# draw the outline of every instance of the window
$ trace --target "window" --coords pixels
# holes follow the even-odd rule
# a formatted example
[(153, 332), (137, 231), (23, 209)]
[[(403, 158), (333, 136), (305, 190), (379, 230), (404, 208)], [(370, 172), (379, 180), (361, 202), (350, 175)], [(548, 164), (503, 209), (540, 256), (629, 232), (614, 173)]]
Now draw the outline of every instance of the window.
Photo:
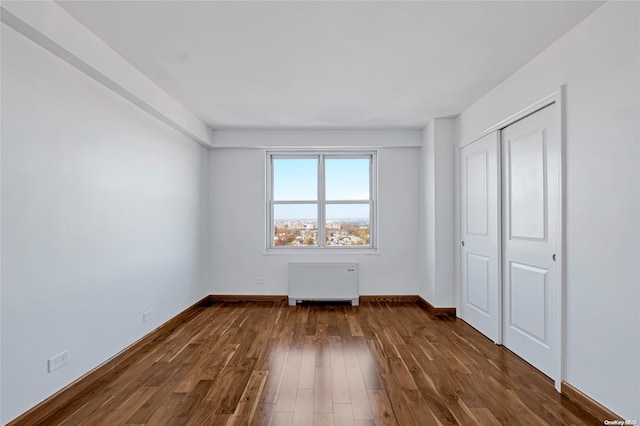
[(376, 156), (373, 152), (303, 153), (284, 152), (280, 153), (268, 152), (268, 172), (268, 249), (294, 248), (298, 249), (319, 248), (333, 249), (344, 248), (375, 248), (375, 184)]

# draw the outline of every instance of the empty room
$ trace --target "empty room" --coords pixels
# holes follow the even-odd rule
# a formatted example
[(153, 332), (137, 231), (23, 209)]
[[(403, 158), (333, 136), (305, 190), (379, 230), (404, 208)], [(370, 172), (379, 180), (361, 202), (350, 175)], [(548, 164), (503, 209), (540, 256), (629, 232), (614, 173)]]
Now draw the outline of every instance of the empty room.
[(7, 1), (0, 3), (0, 425), (518, 425), (631, 425), (640, 423), (640, 1)]

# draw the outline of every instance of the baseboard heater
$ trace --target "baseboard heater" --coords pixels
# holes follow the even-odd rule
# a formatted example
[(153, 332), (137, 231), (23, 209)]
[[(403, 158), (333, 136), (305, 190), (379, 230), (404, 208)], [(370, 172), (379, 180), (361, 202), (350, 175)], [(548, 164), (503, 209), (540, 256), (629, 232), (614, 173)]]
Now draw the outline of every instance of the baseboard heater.
[(288, 297), (289, 305), (295, 306), (297, 302), (306, 301), (351, 301), (353, 306), (359, 305), (359, 269), (357, 263), (289, 263), (289, 286)]

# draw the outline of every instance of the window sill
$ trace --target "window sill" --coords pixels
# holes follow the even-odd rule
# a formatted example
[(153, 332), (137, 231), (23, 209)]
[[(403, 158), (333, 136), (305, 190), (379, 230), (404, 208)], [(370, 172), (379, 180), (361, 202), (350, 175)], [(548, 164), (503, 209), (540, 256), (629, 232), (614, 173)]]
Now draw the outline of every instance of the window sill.
[(304, 248), (302, 249), (269, 249), (264, 251), (263, 255), (267, 256), (278, 255), (311, 255), (315, 256), (324, 255), (380, 255), (379, 249), (375, 248), (364, 248), (360, 249), (348, 248)]

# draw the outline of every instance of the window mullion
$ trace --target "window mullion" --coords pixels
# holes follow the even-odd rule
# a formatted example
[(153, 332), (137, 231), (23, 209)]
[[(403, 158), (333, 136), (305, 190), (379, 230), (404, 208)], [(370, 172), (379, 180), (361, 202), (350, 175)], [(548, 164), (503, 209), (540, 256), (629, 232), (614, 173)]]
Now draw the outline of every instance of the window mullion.
[(371, 247), (377, 247), (377, 214), (377, 157), (371, 154), (369, 162), (369, 188), (370, 210), (369, 232), (370, 238), (370, 243)]
[(273, 156), (269, 155), (268, 161), (269, 181), (267, 187), (267, 197), (269, 201), (269, 213), (267, 231), (267, 248), (273, 248), (275, 245), (274, 239), (275, 233), (274, 201), (274, 167)]
[(269, 219), (270, 223), (268, 246), (270, 247), (274, 247), (275, 225), (274, 212), (275, 214), (274, 201), (270, 199), (270, 217)]
[(325, 234), (326, 230), (325, 223), (326, 219), (325, 218), (326, 211), (325, 206), (325, 178), (324, 155), (320, 154), (319, 156), (318, 173), (318, 247), (325, 247), (325, 240), (326, 242)]

